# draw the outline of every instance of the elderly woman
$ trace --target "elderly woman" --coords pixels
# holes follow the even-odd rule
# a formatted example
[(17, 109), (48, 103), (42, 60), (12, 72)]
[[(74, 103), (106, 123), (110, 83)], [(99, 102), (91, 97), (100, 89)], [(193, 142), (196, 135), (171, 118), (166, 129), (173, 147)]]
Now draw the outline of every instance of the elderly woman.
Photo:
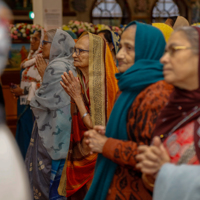
[(92, 130), (85, 133), (86, 141), (92, 152), (99, 153), (96, 165), (95, 173), (93, 181), (89, 191), (85, 199), (96, 200), (111, 199), (152, 199), (151, 195), (143, 185), (141, 177), (141, 172), (135, 169), (136, 162), (135, 157), (137, 154), (137, 147), (142, 144), (149, 145), (157, 117), (167, 102), (173, 86), (168, 85), (163, 79), (162, 70), (163, 66), (159, 61), (164, 51), (165, 45), (165, 40), (161, 32), (155, 27), (137, 22), (131, 22), (126, 28), (122, 35), (120, 43), (120, 49), (117, 55), (119, 73), (116, 76), (121, 93), (115, 104), (108, 122), (105, 135), (102, 127), (95, 127), (96, 130)]
[(101, 37), (107, 42), (111, 52), (112, 52), (112, 55), (115, 62), (116, 64), (116, 54), (118, 53), (119, 47), (120, 35), (119, 37), (118, 33), (112, 31), (107, 29), (103, 30), (102, 30), (98, 32), (98, 35)]
[(45, 71), (41, 87), (37, 90), (34, 99), (33, 97), (30, 104), (34, 114), (36, 121), (33, 129), (30, 143), (26, 157), (26, 164), (33, 193), (34, 199), (55, 199), (62, 198), (58, 195), (57, 190), (63, 166), (68, 152), (71, 129), (70, 97), (66, 93), (60, 84), (62, 74), (71, 70), (76, 75), (74, 66), (73, 65), (72, 50), (74, 46), (74, 41), (68, 33), (58, 29), (48, 30), (44, 37), (42, 49), (42, 53), (43, 59), (49, 59), (49, 63)]
[[(146, 182), (152, 186), (151, 189), (153, 189), (153, 182), (163, 164), (167, 162), (173, 163), (177, 165), (184, 164), (199, 164), (200, 152), (199, 145), (200, 138), (199, 133), (200, 124), (199, 120), (200, 114), (200, 79), (199, 48), (200, 44), (199, 40), (200, 34), (200, 28), (196, 27), (184, 27), (176, 30), (172, 35), (168, 42), (165, 55), (161, 59), (161, 61), (164, 65), (164, 77), (167, 82), (174, 85), (175, 89), (170, 98), (168, 105), (164, 108), (159, 117), (157, 123), (154, 133), (155, 138), (153, 140), (153, 144), (151, 147), (143, 146), (139, 147), (140, 155), (136, 156), (140, 163), (136, 166), (141, 169)], [(153, 175), (150, 177), (145, 174)]]
[(115, 100), (115, 96), (118, 90), (117, 83), (113, 75), (118, 71), (113, 60), (112, 55), (107, 44), (101, 37), (88, 33), (84, 33), (75, 45), (73, 56), (74, 60), (74, 65), (77, 69), (78, 74), (78, 78), (73, 76), (70, 71), (68, 76), (66, 73), (62, 76), (63, 80), (61, 83), (65, 90), (71, 97), (71, 101), (72, 105), (71, 109), (72, 115), (72, 130), (69, 153), (67, 158), (66, 175), (67, 180), (66, 185), (66, 195), (68, 200), (82, 200), (89, 188), (93, 178), (95, 164), (96, 162), (97, 154), (90, 154), (90, 150), (84, 141), (84, 132), (98, 124), (102, 125), (106, 125)]
[(38, 30), (40, 31), (37, 31), (32, 35), (30, 40), (31, 44), (31, 48), (30, 52), (28, 56), (21, 64), (21, 77), (20, 88), (18, 85), (12, 84), (10, 89), (14, 96), (14, 97), (19, 98), (18, 103), (18, 108), (17, 110), (18, 114), (18, 118), (16, 135), (16, 139), (21, 151), (22, 155), (25, 159), (26, 154), (30, 141), (32, 129), (33, 129), (34, 119), (32, 112), (30, 108), (30, 103), (31, 99), (34, 95), (36, 90), (40, 87), (41, 81), (41, 77), (39, 73), (37, 68), (36, 57), (37, 55), (41, 54), (41, 50), (40, 46), (42, 42), (44, 35), (44, 34), (43, 30)]

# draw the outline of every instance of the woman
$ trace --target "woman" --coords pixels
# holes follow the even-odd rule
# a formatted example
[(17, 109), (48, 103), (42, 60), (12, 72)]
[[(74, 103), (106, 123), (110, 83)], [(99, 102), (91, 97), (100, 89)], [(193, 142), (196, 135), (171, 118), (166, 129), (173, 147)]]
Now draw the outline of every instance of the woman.
[[(172, 87), (163, 81), (162, 66), (159, 61), (164, 51), (165, 44), (165, 40), (161, 31), (154, 27), (137, 22), (131, 22), (126, 28), (122, 35), (120, 43), (120, 49), (117, 55), (119, 74), (116, 75), (119, 88), (122, 92), (115, 104), (110, 117), (106, 130), (106, 135), (102, 135), (104, 129), (98, 131), (92, 130), (85, 133), (86, 141), (93, 152), (99, 153), (96, 165), (95, 173), (93, 181), (89, 191), (85, 199), (97, 199), (101, 200), (106, 199), (152, 199), (151, 194), (147, 191), (143, 185), (141, 177), (141, 172), (135, 169), (136, 162), (135, 157), (137, 153), (137, 146), (143, 144), (149, 145), (157, 117), (168, 100)], [(100, 128), (96, 127), (96, 130)]]
[(153, 26), (159, 29), (163, 34), (165, 38), (165, 39), (167, 43), (171, 35), (174, 30), (168, 25), (164, 23), (152, 23), (152, 27)]
[[(154, 180), (159, 170), (165, 162), (169, 162), (177, 165), (184, 164), (188, 164), (192, 165), (199, 164), (200, 152), (199, 145), (200, 138), (199, 137), (199, 130), (200, 125), (199, 121), (200, 111), (199, 107), (200, 105), (200, 78), (199, 49), (200, 41), (199, 43), (200, 28), (196, 27), (182, 27), (174, 32), (169, 40), (166, 48), (166, 52), (160, 61), (164, 64), (164, 71), (163, 71), (166, 82), (173, 84), (175, 88), (166, 107), (162, 111), (158, 119), (154, 134), (155, 138), (153, 139), (153, 143), (152, 147), (142, 146), (138, 148), (140, 153), (136, 158), (141, 162), (136, 166), (141, 169), (145, 177), (147, 173), (154, 176), (149, 177), (150, 180), (146, 179), (146, 182), (151, 184), (153, 189)], [(162, 139), (163, 145), (161, 142)]]
[(45, 71), (41, 87), (36, 91), (35, 95), (32, 99), (30, 104), (36, 120), (34, 125), (30, 142), (26, 157), (26, 166), (28, 170), (31, 187), (33, 191), (34, 199), (66, 199), (59, 196), (57, 190), (63, 166), (68, 152), (71, 128), (70, 98), (65, 92), (63, 88), (60, 85), (61, 76), (64, 72), (68, 72), (70, 69), (76, 76), (74, 65), (73, 67), (72, 49), (75, 43), (69, 34), (61, 30), (52, 29), (47, 32), (44, 37), (42, 49), (42, 54), (44, 59), (49, 59), (49, 63)]
[(96, 162), (97, 154), (91, 154), (87, 146), (84, 142), (84, 132), (98, 124), (102, 125), (106, 125), (108, 119), (114, 103), (116, 93), (118, 89), (117, 82), (114, 77), (114, 75), (117, 71), (117, 69), (112, 58), (112, 55), (106, 42), (100, 37), (90, 33), (84, 33), (79, 39), (75, 45), (73, 56), (74, 60), (74, 65), (77, 69), (78, 74), (78, 78), (73, 77), (71, 72), (69, 72), (69, 77), (66, 73), (62, 76), (63, 80), (61, 83), (65, 90), (71, 97), (72, 105), (71, 109), (72, 115), (72, 130), (70, 144), (67, 160), (66, 173), (67, 182), (66, 183), (66, 195), (68, 200), (80, 200), (84, 198), (89, 188), (93, 178), (95, 164)]
[(103, 30), (102, 30), (98, 32), (98, 35), (101, 37), (107, 42), (111, 52), (112, 52), (112, 55), (115, 62), (116, 64), (116, 55), (118, 52), (119, 48), (119, 44), (120, 38), (118, 34), (118, 33), (111, 31), (107, 29)]
[(18, 104), (18, 118), (16, 135), (16, 139), (21, 151), (23, 158), (25, 159), (26, 154), (29, 144), (32, 130), (34, 121), (33, 115), (29, 105), (31, 99), (34, 95), (35, 91), (40, 87), (41, 81), (41, 77), (38, 71), (36, 64), (36, 55), (41, 54), (41, 50), (40, 46), (42, 42), (44, 36), (43, 35), (43, 31), (41, 30), (42, 31), (37, 31), (32, 35), (31, 40), (31, 49), (29, 54), (27, 58), (21, 64), (21, 69), (22, 67), (21, 74), (21, 80), (20, 87), (17, 85), (13, 84), (10, 89), (16, 99), (17, 98), (19, 97)]

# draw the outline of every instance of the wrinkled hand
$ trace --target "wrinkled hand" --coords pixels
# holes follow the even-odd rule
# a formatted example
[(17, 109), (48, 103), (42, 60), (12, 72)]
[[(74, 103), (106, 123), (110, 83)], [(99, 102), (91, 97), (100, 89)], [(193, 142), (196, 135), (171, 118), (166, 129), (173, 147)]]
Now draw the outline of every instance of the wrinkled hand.
[(155, 179), (157, 175), (157, 174), (164, 163), (170, 162), (170, 158), (159, 137), (155, 137), (153, 140), (153, 145), (149, 146), (143, 145), (138, 147), (138, 152), (140, 153), (136, 156), (136, 160), (139, 162), (136, 166), (136, 168), (140, 169), (142, 173), (149, 174), (147, 175), (152, 175)]
[(43, 57), (41, 55), (37, 55), (36, 58), (36, 66), (41, 77), (42, 78), (43, 78), (45, 71), (45, 70), (47, 66), (47, 64)]
[(13, 95), (14, 100), (15, 99), (22, 95), (23, 95), (23, 89), (21, 89), (17, 84), (15, 89), (11, 88), (10, 87), (10, 91)]
[(79, 77), (74, 77), (74, 76), (72, 72), (72, 70), (71, 72), (70, 70), (68, 75), (65, 71), (64, 74), (60, 77), (62, 77), (63, 82), (61, 81), (60, 83), (65, 90), (68, 95), (76, 102), (76, 100), (82, 98), (81, 93), (81, 87), (80, 82), (78, 78)]
[(95, 127), (94, 125), (94, 130), (95, 130), (99, 133), (103, 135), (105, 135), (106, 129), (106, 127), (105, 126), (97, 125)]
[(103, 152), (103, 148), (108, 138), (106, 136), (99, 133), (95, 130), (93, 129), (94, 130), (90, 130), (84, 133), (84, 137), (86, 138), (85, 143), (90, 147), (91, 151), (90, 153), (92, 154), (93, 152), (97, 153), (101, 153)]

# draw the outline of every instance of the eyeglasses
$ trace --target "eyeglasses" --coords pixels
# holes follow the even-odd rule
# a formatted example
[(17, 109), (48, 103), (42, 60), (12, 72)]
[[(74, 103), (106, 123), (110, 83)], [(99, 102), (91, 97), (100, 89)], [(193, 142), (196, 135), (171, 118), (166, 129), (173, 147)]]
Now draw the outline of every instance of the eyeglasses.
[(193, 49), (195, 48), (183, 46), (170, 46), (169, 48), (165, 50), (165, 53), (169, 53), (170, 56), (173, 56), (174, 55), (176, 51), (181, 50)]
[(85, 52), (83, 51), (88, 52), (90, 51), (88, 50), (81, 49), (79, 48), (75, 48), (75, 46), (72, 50), (72, 54), (76, 53), (77, 56), (79, 56), (81, 52)]
[(31, 37), (30, 39), (31, 43), (33, 41), (34, 42), (39, 41), (41, 40), (35, 37)]
[(42, 46), (45, 44), (49, 43), (53, 43), (52, 42), (43, 40), (42, 42)]

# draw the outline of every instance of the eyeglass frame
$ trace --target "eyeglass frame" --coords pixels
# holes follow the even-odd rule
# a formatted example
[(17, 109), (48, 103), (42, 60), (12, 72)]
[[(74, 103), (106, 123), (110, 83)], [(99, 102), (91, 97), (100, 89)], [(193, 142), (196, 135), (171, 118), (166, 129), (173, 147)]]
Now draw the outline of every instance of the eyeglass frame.
[[(88, 50), (86, 50), (74, 47), (73, 49), (72, 47), (72, 54), (76, 53), (77, 56), (79, 56), (81, 52), (85, 52), (83, 51), (88, 52), (90, 51)], [(78, 49), (79, 51), (79, 55), (76, 50)]]
[(43, 47), (44, 43), (52, 43), (52, 42), (44, 40), (42, 40), (42, 45)]
[(173, 49), (173, 53), (171, 50), (171, 54), (170, 51), (165, 49), (165, 50), (164, 54), (169, 53), (170, 56), (173, 56), (176, 51), (181, 50), (194, 49), (196, 48), (184, 46), (171, 46), (172, 47), (170, 47), (172, 51)]

